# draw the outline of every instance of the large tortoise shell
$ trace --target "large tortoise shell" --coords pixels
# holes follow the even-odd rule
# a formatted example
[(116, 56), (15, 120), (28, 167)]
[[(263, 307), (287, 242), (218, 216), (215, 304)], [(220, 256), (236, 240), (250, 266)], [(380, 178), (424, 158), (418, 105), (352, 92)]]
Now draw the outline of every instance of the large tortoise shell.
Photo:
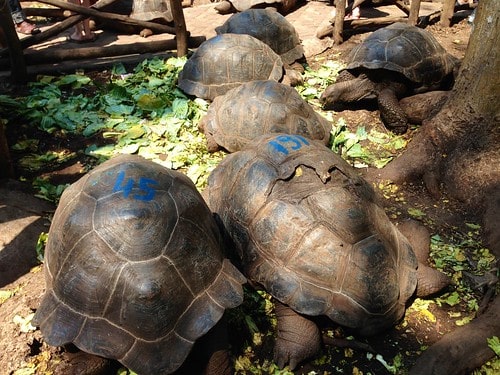
[(274, 81), (268, 80), (266, 81), (253, 81), (245, 83), (221, 96), (216, 97), (209, 107), (207, 113), (200, 121), (200, 127), (206, 135), (209, 151), (216, 151), (219, 146), (230, 152), (234, 152), (243, 148), (251, 141), (261, 135), (269, 133), (278, 133), (299, 134), (311, 139), (321, 140), (325, 145), (330, 141), (331, 123), (317, 113), (299, 94), (293, 87)]
[(154, 21), (173, 22), (173, 17), (169, 2), (168, 0), (133, 0), (133, 7), (130, 16), (132, 18), (144, 21)]
[(298, 33), (292, 24), (282, 15), (274, 10), (266, 9), (250, 9), (242, 12), (234, 14), (229, 18), (220, 26), (215, 29), (218, 34), (230, 33), (251, 35), (269, 45), (281, 58), (284, 64), (291, 64), (304, 56), (304, 49), (301, 43)]
[(72, 343), (85, 352), (117, 360), (137, 373), (166, 374), (173, 372), (181, 365), (196, 340), (210, 330), (222, 316), (225, 308), (235, 307), (243, 301), (242, 287), (243, 277), (230, 262), (223, 257), (218, 227), (211, 213), (192, 182), (184, 175), (137, 156), (123, 155), (103, 163), (65, 190), (51, 224), (45, 257), (46, 293), (33, 321), (39, 325), (47, 343), (56, 346)]
[(457, 59), (452, 56), (444, 49), (430, 32), (405, 23), (396, 23), (378, 30), (369, 35), (363, 42), (352, 49), (350, 54), (347, 69), (351, 71), (383, 69), (400, 73), (417, 86), (427, 89), (432, 88), (439, 84), (444, 77), (452, 73), (457, 64)]
[(339, 324), (358, 329), (362, 334), (373, 334), (397, 322), (403, 315), (406, 303), (416, 289), (417, 259), (408, 241), (389, 220), (383, 209), (375, 203), (373, 190), (344, 160), (320, 143), (297, 135), (269, 134), (258, 139), (241, 151), (227, 156), (210, 174), (207, 196), (208, 205), (220, 219), (242, 262), (247, 277), (264, 288), (280, 301), (300, 313), (313, 316), (325, 315)]
[(233, 6), (237, 12), (241, 12), (253, 8), (260, 8), (273, 7), (278, 8), (284, 13), (288, 12), (291, 9), (296, 5), (296, 0), (228, 0)]
[(282, 60), (267, 44), (249, 35), (228, 33), (215, 36), (202, 43), (192, 56), (188, 60), (179, 74), (178, 85), (185, 93), (204, 99), (213, 100), (216, 96), (225, 94), (229, 90), (249, 81), (258, 80), (272, 80), (279, 81), (284, 73)]

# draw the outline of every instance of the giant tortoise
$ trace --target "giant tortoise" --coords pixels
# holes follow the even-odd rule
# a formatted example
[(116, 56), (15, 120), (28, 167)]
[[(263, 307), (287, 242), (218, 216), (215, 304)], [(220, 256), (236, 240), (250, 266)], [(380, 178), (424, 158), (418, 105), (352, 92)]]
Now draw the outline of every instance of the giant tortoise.
[(264, 9), (249, 9), (231, 16), (220, 26), (215, 29), (217, 34), (231, 33), (238, 34), (248, 34), (262, 41), (270, 46), (281, 58), (284, 64), (292, 64), (296, 61), (304, 57), (304, 49), (301, 43), (299, 35), (294, 26), (283, 16), (275, 11)]
[(293, 87), (271, 80), (247, 82), (214, 99), (208, 108), (207, 113), (200, 121), (200, 128), (204, 133), (207, 139), (207, 147), (210, 152), (217, 151), (220, 147), (229, 152), (239, 151), (254, 139), (264, 134), (271, 133), (281, 133), (298, 134), (308, 138), (320, 140), (325, 144), (329, 142), (332, 125), (308, 104)]
[(373, 335), (397, 323), (403, 316), (407, 302), (414, 295), (422, 296), (438, 291), (448, 283), (447, 277), (418, 260), (410, 242), (390, 221), (383, 208), (376, 204), (373, 189), (340, 157), (322, 144), (298, 135), (278, 134), (267, 134), (256, 140), (241, 151), (229, 155), (210, 173), (206, 197), (207, 203), (222, 224), (227, 237), (242, 263), (243, 271), (250, 281), (270, 293), (276, 299), (277, 335), (275, 347), (275, 359), (281, 368), (288, 363), (292, 369), (301, 361), (315, 354), (320, 348), (320, 330), (308, 317), (326, 316), (336, 323), (357, 330), (360, 334)]
[(220, 14), (224, 14), (240, 12), (250, 9), (259, 8), (271, 8), (283, 14), (289, 13), (291, 11), (299, 5), (305, 1), (302, 0), (222, 0), (215, 6), (215, 10)]
[(282, 79), (284, 72), (283, 63), (279, 55), (274, 52), (267, 44), (247, 34), (241, 34), (225, 33), (211, 38), (202, 43), (185, 64), (178, 77), (178, 85), (185, 93), (204, 99), (213, 100), (216, 96), (225, 94), (229, 90), (249, 81), (258, 80), (273, 80), (278, 81)]
[(430, 32), (405, 23), (395, 23), (374, 32), (360, 44), (352, 49), (348, 61), (348, 66), (340, 72), (336, 82), (326, 88), (321, 97), (324, 108), (330, 108), (338, 102), (354, 102), (364, 99), (377, 99), (381, 118), (386, 127), (395, 133), (405, 133), (408, 127), (408, 121), (398, 102), (399, 98), (412, 94), (438, 89), (445, 83), (449, 84), (458, 65), (458, 60), (447, 52), (438, 42)]
[(101, 164), (64, 191), (51, 225), (45, 255), (46, 292), (34, 318), (48, 344), (56, 346), (72, 343), (85, 352), (107, 358), (115, 359), (138, 374), (171, 374), (182, 364), (197, 339), (209, 332), (221, 318), (226, 309), (239, 305), (243, 300), (242, 284), (245, 280), (241, 274), (223, 255), (218, 227), (214, 218), (193, 183), (184, 175), (137, 156), (123, 155)]

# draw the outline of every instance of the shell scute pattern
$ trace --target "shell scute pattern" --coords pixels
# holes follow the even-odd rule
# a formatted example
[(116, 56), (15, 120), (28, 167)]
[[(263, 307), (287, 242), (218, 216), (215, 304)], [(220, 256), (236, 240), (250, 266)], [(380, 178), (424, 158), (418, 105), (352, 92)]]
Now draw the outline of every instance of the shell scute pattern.
[(248, 9), (238, 13), (234, 14), (225, 21), (224, 24), (215, 29), (218, 34), (230, 33), (241, 34), (248, 34), (262, 41), (271, 47), (273, 51), (280, 55), (285, 64), (291, 64), (304, 56), (304, 49), (301, 43), (299, 35), (293, 25), (282, 15), (274, 10), (266, 9)]
[(269, 133), (285, 133), (302, 135), (310, 139), (319, 139), (325, 144), (330, 140), (331, 123), (317, 113), (299, 94), (294, 88), (281, 83), (269, 80), (256, 80), (241, 85), (214, 99), (208, 109), (207, 114), (200, 120), (200, 127), (207, 138), (208, 147), (209, 151), (216, 151), (220, 146), (231, 153), (242, 149), (256, 137)]
[(50, 229), (45, 258), (47, 291), (34, 319), (49, 344), (58, 346), (71, 342), (88, 353), (116, 359), (136, 372), (169, 374), (181, 365), (196, 339), (208, 332), (218, 321), (226, 308), (234, 307), (241, 303), (243, 276), (223, 257), (218, 228), (208, 208), (193, 184), (186, 176), (136, 156), (120, 156), (103, 163), (68, 188), (62, 196)]
[[(371, 187), (343, 160), (320, 143), (295, 135), (269, 134), (259, 138), (243, 151), (227, 156), (209, 177), (208, 202), (212, 210), (220, 216), (238, 251), (247, 277), (261, 286), (280, 301), (300, 313), (308, 315), (325, 315), (340, 324), (358, 329), (365, 334), (377, 332), (393, 324), (401, 318), (407, 301), (415, 291), (417, 260), (406, 240), (392, 225), (382, 209), (374, 203)], [(240, 197), (226, 200), (232, 194)], [(258, 190), (252, 183), (260, 183)]]
[(350, 70), (362, 68), (371, 69), (383, 69), (400, 73), (413, 83), (426, 89), (431, 88), (440, 83), (445, 76), (453, 72), (457, 62), (438, 42), (432, 35), (424, 30), (401, 23), (395, 23), (372, 34), (352, 50), (349, 58), (350, 62), (346, 69)]
[(205, 41), (188, 60), (179, 74), (178, 85), (187, 94), (210, 100), (246, 82), (256, 80), (272, 80), (279, 81), (283, 75), (283, 63), (280, 57), (265, 43), (249, 35), (243, 34), (222, 34)]

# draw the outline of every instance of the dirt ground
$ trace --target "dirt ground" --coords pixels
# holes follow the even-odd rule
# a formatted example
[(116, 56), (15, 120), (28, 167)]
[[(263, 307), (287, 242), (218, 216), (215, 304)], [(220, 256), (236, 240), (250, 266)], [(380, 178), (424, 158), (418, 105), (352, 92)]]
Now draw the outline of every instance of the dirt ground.
[[(44, 202), (34, 201), (29, 190), (17, 200), (9, 199), (6, 192), (12, 191), (12, 185), (1, 183), (0, 189), (0, 375), (17, 374), (49, 373), (59, 366), (57, 373), (65, 373), (60, 349), (48, 347), (44, 342), (40, 332), (27, 324), (38, 305), (45, 286), (42, 269), (37, 260), (33, 250), (40, 230), (47, 231), (49, 222), (47, 217), (54, 208)], [(429, 307), (432, 317), (423, 315), (414, 309), (409, 311), (404, 322), (393, 329), (371, 338), (354, 338), (371, 347), (371, 352), (380, 354), (387, 363), (393, 364), (401, 353), (402, 366), (395, 373), (404, 373), (415, 362), (422, 350), (431, 345), (443, 335), (457, 328), (455, 316), (465, 307), (458, 305), (449, 307), (433, 304)], [(387, 198), (388, 211), (394, 213), (394, 217), (403, 218), (409, 207), (425, 209), (426, 222), (432, 233), (444, 234), (458, 228), (466, 231), (465, 222), (474, 222), (475, 218), (462, 211), (460, 203), (444, 197), (437, 201), (428, 196), (422, 185), (401, 186), (399, 193)], [(350, 349), (327, 345), (322, 357), (303, 364), (295, 373), (311, 373), (380, 374), (390, 373), (381, 362), (362, 348)], [(329, 59), (345, 59), (346, 52), (365, 37), (368, 33), (358, 33), (348, 37), (345, 43), (340, 46), (333, 46), (329, 38), (320, 42), (314, 40), (307, 61), (313, 70)], [(470, 26), (463, 20), (446, 29), (434, 23), (427, 27), (450, 53), (460, 58), (464, 55), (470, 33)], [(383, 129), (377, 109), (358, 109), (354, 111), (343, 111), (335, 114), (335, 118), (343, 117), (350, 128), (355, 129), (360, 125)], [(266, 336), (254, 354), (261, 362), (272, 359), (272, 337)], [(232, 354), (236, 358), (244, 353), (242, 342), (247, 334), (239, 327), (231, 327), (236, 334), (232, 339)], [(23, 233), (27, 234), (21, 245), (15, 247), (23, 250), (23, 257), (6, 250)], [(74, 171), (77, 175), (82, 166), (78, 164), (69, 167), (58, 183), (75, 178)], [(334, 332), (336, 336), (345, 337), (352, 333), (330, 325), (324, 325), (325, 331)], [(295, 19), (297, 29), (307, 29), (310, 25), (300, 24), (300, 17)], [(40, 133), (47, 143), (51, 142), (47, 135)], [(410, 138), (414, 130), (410, 130), (406, 136)], [(7, 230), (7, 222), (15, 223)]]

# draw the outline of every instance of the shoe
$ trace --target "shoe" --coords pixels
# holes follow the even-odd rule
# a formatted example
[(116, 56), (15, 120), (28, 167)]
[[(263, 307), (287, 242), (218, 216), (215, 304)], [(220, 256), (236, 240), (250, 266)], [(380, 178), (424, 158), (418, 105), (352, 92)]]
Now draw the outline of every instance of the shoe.
[(15, 28), (17, 33), (20, 33), (26, 35), (35, 35), (41, 32), (41, 30), (33, 24), (25, 20), (25, 21), (22, 22), (18, 24), (16, 24)]
[(79, 39), (75, 39), (70, 36), (68, 36), (66, 37), (66, 41), (73, 43), (81, 44), (90, 43), (96, 41), (98, 37), (97, 36), (96, 34), (93, 34), (92, 37), (88, 38)]

